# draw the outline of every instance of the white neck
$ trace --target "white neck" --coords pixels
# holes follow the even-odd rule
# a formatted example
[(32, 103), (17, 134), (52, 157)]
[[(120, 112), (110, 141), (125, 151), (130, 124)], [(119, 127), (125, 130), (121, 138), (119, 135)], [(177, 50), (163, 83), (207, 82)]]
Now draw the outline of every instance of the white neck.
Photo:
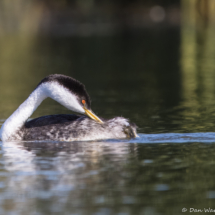
[(50, 83), (46, 83), (42, 84), (31, 93), (30, 95), (18, 108), (4, 123), (1, 128), (0, 133), (0, 137), (2, 141), (5, 141), (9, 140), (11, 136), (15, 134), (24, 124), (26, 121), (33, 113), (45, 98), (49, 97), (55, 100), (67, 108), (75, 112), (82, 113), (82, 115), (85, 111), (84, 110), (78, 102), (76, 96), (67, 90), (67, 89), (60, 85), (56, 82), (52, 82)]

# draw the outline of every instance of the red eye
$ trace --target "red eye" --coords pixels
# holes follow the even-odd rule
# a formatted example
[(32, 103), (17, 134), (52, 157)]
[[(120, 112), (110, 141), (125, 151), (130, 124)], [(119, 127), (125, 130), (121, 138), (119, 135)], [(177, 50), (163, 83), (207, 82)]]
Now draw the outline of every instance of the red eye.
[(85, 104), (87, 102), (84, 100), (82, 100), (82, 104)]

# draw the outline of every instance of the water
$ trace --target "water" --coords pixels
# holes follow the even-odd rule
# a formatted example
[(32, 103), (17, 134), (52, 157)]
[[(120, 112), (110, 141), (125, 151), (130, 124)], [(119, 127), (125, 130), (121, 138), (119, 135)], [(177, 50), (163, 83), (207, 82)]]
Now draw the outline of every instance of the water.
[(30, 142), (22, 143), (9, 143), (2, 145), (0, 162), (1, 166), (0, 176), (1, 180), (0, 186), (1, 192), (1, 214), (175, 214), (180, 214), (183, 207), (201, 208), (208, 207), (213, 208), (215, 195), (214, 184), (214, 157), (215, 149), (214, 144), (196, 143), (164, 143), (156, 144), (148, 143), (140, 144), (133, 141), (108, 142), (72, 143), (34, 143)]
[[(69, 215), (108, 214), (126, 215), (135, 214), (181, 214), (183, 208), (192, 208), (201, 209), (214, 207), (215, 192), (214, 172), (215, 142), (214, 123), (215, 119), (214, 62), (213, 37), (208, 34), (204, 44), (192, 39), (193, 31), (182, 26), (181, 28), (151, 29), (145, 30), (137, 35), (133, 33), (122, 36), (100, 37), (80, 37), (54, 38), (48, 37), (38, 38), (30, 37), (26, 38), (10, 37), (1, 38), (2, 46), (0, 53), (0, 88), (1, 94), (0, 115), (1, 123), (24, 101), (40, 80), (48, 74), (61, 73), (72, 76), (85, 84), (92, 100), (92, 109), (99, 116), (106, 118), (111, 118), (115, 116), (123, 116), (138, 124), (138, 138), (129, 140), (114, 140), (66, 143), (52, 142), (20, 142), (0, 143), (0, 214), (10, 215), (17, 214), (26, 215), (61, 214)], [(44, 115), (71, 112), (48, 98), (31, 117)]]

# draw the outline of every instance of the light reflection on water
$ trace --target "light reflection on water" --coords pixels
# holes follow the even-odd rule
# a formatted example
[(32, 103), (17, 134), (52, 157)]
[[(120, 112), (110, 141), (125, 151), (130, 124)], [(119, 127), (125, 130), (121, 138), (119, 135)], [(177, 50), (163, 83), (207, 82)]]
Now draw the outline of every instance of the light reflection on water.
[[(215, 144), (215, 133), (191, 133), (189, 134), (139, 134), (139, 138), (131, 140), (88, 142), (59, 143), (49, 142), (17, 142), (1, 143), (0, 160), (1, 169), (0, 174), (0, 188), (1, 192), (0, 201), (0, 214), (6, 214), (45, 214), (167, 214), (180, 214), (183, 207), (190, 207), (191, 201), (194, 208), (212, 206), (209, 199), (214, 199), (214, 190), (212, 176), (215, 176), (214, 166)], [(202, 143), (196, 143), (202, 136)], [(174, 204), (171, 203), (174, 198)]]

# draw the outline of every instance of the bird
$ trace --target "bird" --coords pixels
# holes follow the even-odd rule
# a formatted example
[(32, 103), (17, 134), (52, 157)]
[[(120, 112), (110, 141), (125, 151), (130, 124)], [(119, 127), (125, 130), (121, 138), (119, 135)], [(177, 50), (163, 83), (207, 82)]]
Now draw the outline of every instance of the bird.
[[(0, 131), (0, 137), (3, 142), (12, 141), (89, 141), (111, 139), (116, 139), (133, 138), (137, 137), (136, 125), (125, 118), (121, 117), (116, 117), (108, 120), (99, 118), (91, 109), (91, 101), (84, 85), (74, 78), (61, 74), (53, 74), (44, 78), (40, 82), (29, 96), (13, 113), (3, 124)], [(49, 115), (29, 120), (29, 118), (41, 103), (48, 96), (70, 110), (81, 115), (69, 114), (63, 114)]]

